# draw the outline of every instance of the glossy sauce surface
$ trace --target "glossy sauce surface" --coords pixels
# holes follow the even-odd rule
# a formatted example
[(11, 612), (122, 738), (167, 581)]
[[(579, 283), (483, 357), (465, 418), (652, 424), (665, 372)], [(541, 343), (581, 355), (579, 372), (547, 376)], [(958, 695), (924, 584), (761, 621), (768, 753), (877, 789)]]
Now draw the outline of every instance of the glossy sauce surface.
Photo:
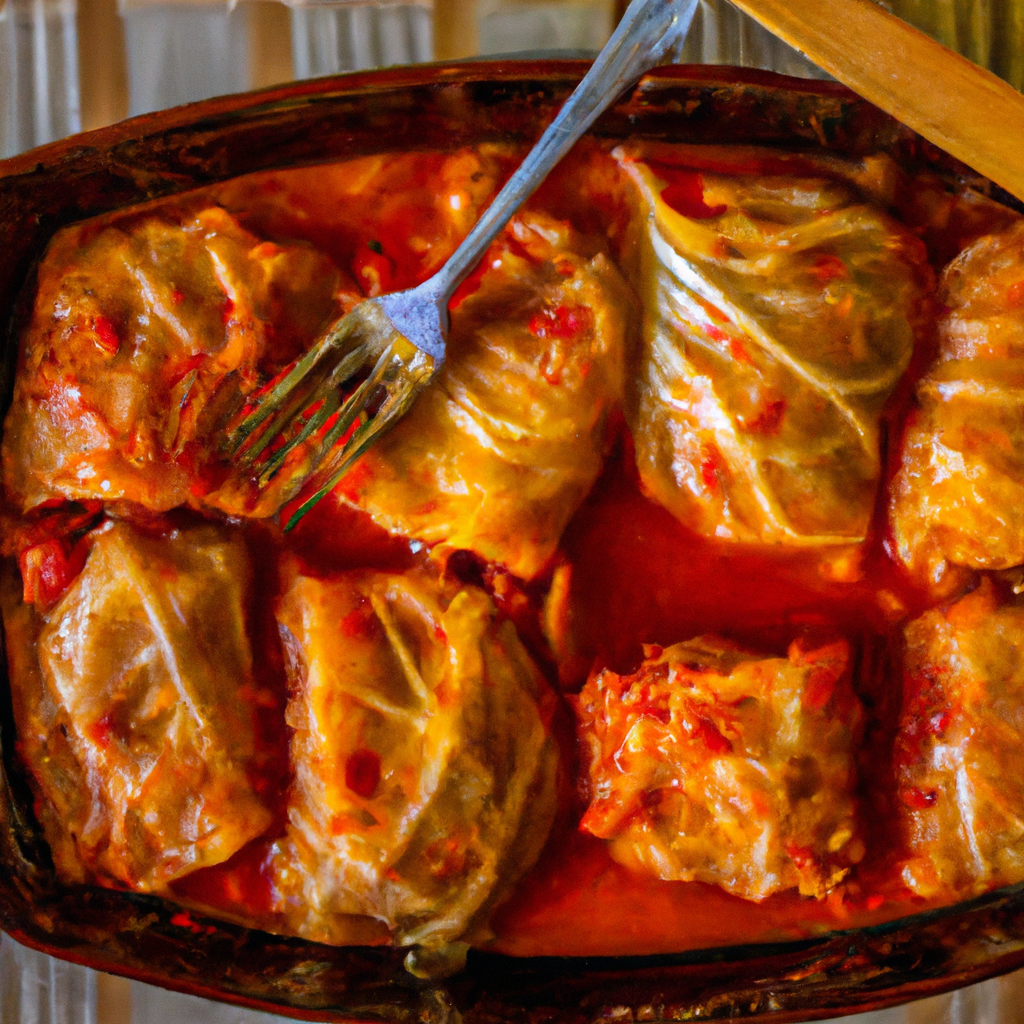
[[(849, 551), (781, 555), (710, 544), (692, 534), (639, 492), (628, 434), (623, 429), (603, 477), (562, 538), (570, 573), (575, 664), (586, 673), (591, 664), (631, 671), (643, 657), (642, 644), (663, 644), (707, 633), (724, 635), (765, 652), (781, 651), (795, 634), (836, 632), (863, 639), (868, 650), (883, 651), (894, 623), (923, 601), (875, 542), (859, 574), (851, 568)], [(629, 870), (611, 860), (604, 842), (576, 830), (583, 805), (573, 783), (577, 757), (568, 708), (556, 730), (566, 767), (560, 817), (540, 861), (493, 917), (494, 948), (515, 955), (620, 955), (658, 953), (790, 938), (876, 923), (928, 909), (901, 886), (896, 868), (900, 850), (884, 825), (889, 764), (864, 757), (861, 792), (868, 833), (868, 856), (851, 881), (820, 902), (788, 891), (756, 904), (700, 882), (667, 882)], [(355, 567), (405, 569), (419, 559), (406, 541), (389, 536), (366, 516), (331, 497), (280, 544), (298, 553), (307, 571), (326, 576)], [(272, 894), (263, 866), (273, 844), (273, 836), (255, 841), (225, 864), (193, 873), (173, 886), (179, 897), (239, 919), (260, 920), (273, 929)], [(860, 694), (877, 705), (876, 732), (885, 733), (898, 706), (883, 694)], [(386, 930), (367, 920), (365, 942), (387, 942)], [(837, 571), (861, 576), (847, 583), (828, 578)], [(273, 764), (281, 751), (270, 744), (267, 755)], [(263, 605), (274, 588), (264, 581)], [(288, 772), (285, 758), (275, 761), (279, 771)], [(562, 687), (577, 690), (583, 676)], [(876, 686), (887, 689), (885, 677), (876, 677)]]
[[(899, 710), (898, 684), (886, 662), (896, 625), (922, 610), (928, 602), (886, 555), (880, 505), (866, 546), (782, 551), (713, 543), (692, 533), (640, 491), (629, 433), (620, 422), (602, 476), (566, 530), (553, 568), (532, 585), (512, 584), (515, 600), (495, 601), (510, 614), (551, 680), (564, 692), (576, 692), (595, 667), (630, 672), (643, 660), (643, 644), (667, 645), (713, 632), (766, 654), (782, 653), (796, 635), (840, 633), (858, 645), (862, 660), (854, 675), (871, 721), (863, 746), (860, 789), (868, 856), (851, 878), (821, 902), (788, 892), (754, 904), (702, 883), (666, 882), (630, 871), (612, 861), (603, 842), (576, 830), (584, 803), (576, 786), (577, 754), (568, 707), (557, 729), (564, 767), (561, 814), (541, 859), (494, 916), (495, 949), (517, 955), (615, 955), (657, 953), (788, 938), (889, 920), (928, 908), (899, 883), (900, 848), (887, 829), (891, 766), (884, 751)], [(392, 536), (332, 495), (286, 537), (273, 526), (250, 524), (244, 527), (259, 570), (252, 618), (260, 701), (258, 721), (259, 793), (276, 812), (274, 828), (223, 864), (196, 872), (172, 885), (174, 894), (189, 904), (274, 930), (273, 895), (264, 867), (276, 838), (283, 834), (289, 770), (284, 708), (288, 694), (273, 608), (280, 589), (275, 566), (279, 555), (290, 550), (308, 574), (326, 577), (352, 568), (407, 569), (428, 556), (421, 545)], [(438, 198), (427, 160), (371, 237), (352, 223), (335, 224), (315, 172), (262, 176), (221, 188), (221, 202), (244, 211), (246, 227), (272, 238), (302, 238), (322, 248), (369, 294), (408, 286), (425, 277), (437, 254), (407, 227), (417, 223), (429, 237)], [(894, 447), (915, 377), (927, 356), (925, 345), (887, 411), (890, 447)], [(579, 209), (582, 198), (565, 190), (571, 167), (547, 185), (540, 201), (550, 208)], [(554, 647), (544, 638), (545, 596), (556, 577), (564, 595)], [(387, 942), (386, 929), (368, 919), (361, 942)], [(615, 220), (615, 209), (605, 209), (599, 218)], [(440, 250), (451, 240), (428, 238)]]

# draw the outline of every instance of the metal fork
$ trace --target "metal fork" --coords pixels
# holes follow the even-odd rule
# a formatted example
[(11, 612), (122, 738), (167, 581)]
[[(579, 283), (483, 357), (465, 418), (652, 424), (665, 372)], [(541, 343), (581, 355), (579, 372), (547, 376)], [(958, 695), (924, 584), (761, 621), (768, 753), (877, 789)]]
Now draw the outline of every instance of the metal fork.
[[(258, 488), (263, 491), (298, 446), (313, 438), (301, 468), (285, 487), (281, 504), (290, 499), (314, 472), (316, 490), (291, 516), (284, 529), (289, 529), (333, 487), (367, 448), (401, 418), (444, 363), (449, 298), (512, 216), (605, 109), (642, 74), (680, 53), (698, 0), (635, 0), (589, 71), (525, 159), (441, 270), (416, 288), (366, 300), (332, 326), (328, 333), (281, 379), (260, 396), (251, 410), (226, 436), (226, 453), (238, 465), (254, 474)], [(346, 390), (369, 368), (369, 373), (346, 398)]]

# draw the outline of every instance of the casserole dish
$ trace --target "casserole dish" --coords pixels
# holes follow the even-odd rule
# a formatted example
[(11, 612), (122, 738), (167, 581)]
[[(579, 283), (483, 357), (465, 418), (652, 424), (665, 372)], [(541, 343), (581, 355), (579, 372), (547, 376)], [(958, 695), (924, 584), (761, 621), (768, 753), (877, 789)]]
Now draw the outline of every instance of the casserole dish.
[[(471, 950), (465, 970), (444, 981), (418, 980), (403, 969), (404, 951), (383, 947), (329, 947), (204, 918), (147, 895), (59, 883), (33, 813), (27, 782), (13, 755), (17, 735), (6, 690), (1, 707), (3, 772), (0, 789), (0, 925), (17, 940), (57, 956), (179, 990), (312, 1020), (549, 1021), (761, 1018), (786, 1021), (871, 1009), (970, 983), (1024, 964), (1024, 886), (1000, 890), (957, 905), (865, 928), (673, 954), (621, 957), (513, 957)], [(54, 231), (80, 219), (257, 171), (379, 152), (395, 138), (407, 149), (532, 140), (583, 72), (576, 63), (525, 64), (503, 63), (398, 70), (316, 82), (159, 113), (38, 150), (0, 165), (0, 305), (8, 319), (4, 393), (9, 403), (15, 357), (18, 296)], [(648, 77), (598, 123), (597, 137), (676, 142), (782, 144), (788, 149), (858, 155), (886, 151), (903, 167), (928, 169), (958, 188), (968, 187), (1010, 204), (1008, 198), (839, 86), (719, 69), (670, 68)]]

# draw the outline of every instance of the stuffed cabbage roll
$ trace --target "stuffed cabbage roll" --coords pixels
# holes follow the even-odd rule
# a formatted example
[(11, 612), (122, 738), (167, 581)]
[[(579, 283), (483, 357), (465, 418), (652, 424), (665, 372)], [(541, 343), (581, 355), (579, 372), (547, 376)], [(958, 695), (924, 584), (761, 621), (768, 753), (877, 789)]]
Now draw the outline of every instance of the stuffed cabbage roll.
[(249, 782), (254, 755), (253, 676), (244, 605), (250, 570), (243, 545), (212, 526), (179, 531), (156, 540), (118, 523), (95, 531), (84, 568), (50, 612), (40, 615), (19, 601), (15, 582), (7, 579), (3, 611), (20, 753), (28, 767), (38, 814), (60, 878), (153, 892), (166, 891), (169, 883), (199, 868), (221, 863), (266, 829), (272, 818)]
[(919, 577), (937, 585), (952, 565), (999, 570), (1024, 563), (1024, 220), (1019, 219), (1010, 228), (977, 241), (948, 266), (940, 281), (940, 298), (946, 310), (939, 322), (939, 358), (917, 389), (918, 406), (909, 419), (903, 436), (900, 467), (891, 487), (890, 517), (896, 555)]
[(299, 354), (338, 310), (339, 273), (330, 260), (306, 246), (262, 243), (219, 207), (195, 209), (168, 204), (155, 211), (71, 226), (57, 233), (40, 264), (34, 306), (22, 336), (13, 402), (6, 420), (2, 452), (5, 493), (24, 511), (56, 498), (133, 501), (158, 512), (185, 504), (220, 507), (230, 512), (247, 512), (245, 489), (218, 490), (227, 475), (211, 439), (239, 399)]
[(708, 882), (753, 901), (796, 886), (802, 894), (823, 898), (865, 853), (856, 820), (854, 751), (861, 713), (849, 683), (849, 646), (842, 640), (814, 648), (793, 642), (786, 658), (761, 657), (713, 636), (665, 648), (646, 648), (646, 660), (635, 674), (626, 677), (607, 670), (592, 676), (575, 702), (592, 797), (580, 828), (609, 841), (612, 855), (620, 863), (663, 879)]
[(471, 550), (487, 561), (501, 563), (520, 578), (533, 578), (554, 554), (563, 530), (601, 472), (609, 413), (622, 403), (626, 329), (632, 300), (619, 274), (602, 253), (592, 254), (569, 226), (538, 213), (526, 213), (515, 219), (484, 260), (478, 284), (452, 311), (448, 356), (441, 372), (402, 421), (372, 447), (340, 485), (341, 496), (363, 508), (387, 530), (451, 549)]
[(703, 535), (736, 541), (800, 545), (862, 542), (870, 523), (880, 471), (878, 418), (884, 404), (909, 362), (930, 279), (922, 244), (895, 221), (859, 199), (853, 186), (837, 178), (779, 173), (778, 158), (745, 156), (734, 168), (719, 152), (716, 171), (701, 170), (699, 153), (653, 144), (624, 146), (615, 152), (631, 184), (634, 213), (630, 261), (644, 304), (644, 333), (635, 392), (627, 409), (643, 488), (685, 525)]
[(364, 294), (374, 296), (419, 284), (440, 269), (492, 200), (504, 178), (518, 163), (516, 151), (507, 145), (487, 143), (446, 152), (415, 151), (374, 154), (330, 164), (259, 172), (223, 182), (209, 189), (218, 204), (236, 213), (250, 230), (271, 239), (306, 239), (348, 271)]
[(1019, 655), (1024, 645), (1024, 607), (1019, 600), (1002, 604), (991, 581), (985, 580), (977, 590), (945, 609), (932, 609), (905, 628), (904, 701), (896, 749), (897, 780), (903, 832), (910, 853), (902, 878), (916, 894), (931, 897), (964, 896), (1024, 881), (1024, 666)]
[(288, 710), (295, 778), (290, 800), (288, 837), (278, 844), (271, 871), (289, 930), (316, 941), (345, 942), (348, 914), (368, 915), (388, 924), (400, 944), (417, 944), (434, 951), (482, 932), (490, 908), (537, 858), (554, 816), (556, 753), (546, 727), (553, 697), (522, 646), (510, 621), (500, 621), (488, 596), (476, 588), (454, 589), (420, 569), (404, 574), (351, 572), (326, 581), (292, 573), (279, 613), (294, 690)]

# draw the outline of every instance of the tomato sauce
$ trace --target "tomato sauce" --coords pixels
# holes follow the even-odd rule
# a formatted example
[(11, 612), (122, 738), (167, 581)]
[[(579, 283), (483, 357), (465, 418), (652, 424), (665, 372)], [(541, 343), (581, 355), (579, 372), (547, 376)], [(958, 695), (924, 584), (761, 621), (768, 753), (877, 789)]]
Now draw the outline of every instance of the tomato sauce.
[[(591, 668), (636, 669), (646, 644), (666, 645), (714, 632), (768, 654), (783, 653), (795, 635), (838, 634), (862, 641), (866, 652), (883, 650), (893, 627), (923, 601), (887, 557), (877, 536), (861, 561), (851, 549), (781, 553), (712, 543), (691, 533), (640, 491), (629, 437), (624, 427), (603, 475), (564, 535), (562, 547), (569, 570), (575, 674), (559, 683), (553, 653), (541, 658), (554, 685), (576, 691)], [(785, 891), (756, 904), (700, 882), (668, 882), (623, 868), (609, 857), (605, 843), (577, 829), (585, 807), (578, 792), (575, 742), (568, 709), (555, 728), (563, 760), (562, 813), (541, 858), (493, 917), (494, 949), (516, 955), (619, 955), (650, 954), (801, 937), (877, 923), (924, 910), (930, 905), (906, 891), (898, 879), (899, 847), (887, 828), (886, 801), (891, 790), (886, 759), (867, 756), (861, 788), (869, 855), (850, 879), (822, 901)], [(375, 526), (369, 517), (331, 496), (285, 538), (263, 527), (252, 527), (255, 543), (295, 553), (308, 571), (324, 576), (356, 567), (407, 569), (426, 554)], [(263, 731), (265, 761), (278, 785), (278, 826), (221, 865), (196, 872), (173, 885), (177, 897), (273, 928), (273, 893), (264, 866), (275, 838), (285, 833), (282, 774), (288, 771), (279, 728), (276, 739)], [(892, 687), (884, 675), (861, 670), (862, 696), (876, 719), (865, 743), (884, 747), (899, 701), (871, 689)], [(275, 628), (268, 616), (277, 582), (264, 577), (258, 618), (264, 636)], [(264, 679), (279, 673), (277, 695), (284, 699), (280, 655), (264, 662)], [(268, 702), (267, 721), (283, 719), (283, 708)], [(532, 647), (542, 633), (535, 623), (530, 636)], [(481, 573), (479, 582), (494, 588), (494, 578)]]
[[(558, 570), (568, 574), (566, 629), (558, 653), (546, 647), (540, 621), (544, 594), (526, 587), (515, 589), (515, 621), (555, 687), (573, 693), (593, 669), (636, 670), (646, 643), (665, 646), (713, 632), (768, 655), (782, 655), (795, 636), (840, 634), (860, 645), (863, 661), (856, 675), (870, 723), (863, 747), (861, 790), (868, 857), (825, 901), (785, 892), (755, 904), (703, 883), (667, 882), (628, 870), (611, 860), (605, 843), (577, 829), (586, 804), (576, 786), (577, 760), (569, 710), (557, 730), (563, 763), (562, 812), (541, 858), (493, 917), (494, 949), (518, 956), (652, 954), (799, 937), (880, 922), (928, 909), (899, 883), (900, 849), (888, 826), (892, 787), (886, 750), (898, 710), (897, 680), (886, 673), (886, 650), (897, 624), (923, 609), (925, 601), (885, 554), (880, 512), (868, 545), (824, 550), (773, 550), (715, 543), (692, 533), (641, 492), (629, 433), (621, 424), (604, 472), (562, 538)], [(274, 928), (274, 895), (265, 867), (275, 840), (284, 834), (289, 780), (285, 672), (273, 610), (279, 590), (275, 566), (281, 553), (292, 552), (305, 572), (322, 577), (354, 568), (407, 569), (428, 556), (419, 544), (391, 536), (334, 495), (321, 502), (290, 535), (255, 523), (245, 527), (260, 567), (254, 622), (259, 793), (276, 812), (274, 827), (223, 864), (195, 872), (173, 885), (175, 896), (190, 904), (209, 907), (229, 917)], [(431, 164), (426, 160), (373, 238), (349, 225), (339, 229), (317, 199), (316, 172), (290, 192), (271, 182), (238, 189), (232, 201), (252, 203), (244, 217), (249, 228), (275, 238), (305, 238), (331, 255), (365, 295), (410, 286), (427, 276), (432, 225)], [(674, 202), (690, 217), (718, 212), (704, 207), (697, 170), (672, 168)], [(365, 757), (350, 764), (354, 789), (372, 791), (380, 768)], [(558, 175), (541, 195), (547, 204), (578, 208), (580, 196), (558, 194)], [(508, 587), (496, 593), (498, 576), (468, 565), (508, 613)], [(909, 380), (894, 398), (890, 422), (899, 422), (912, 390)], [(535, 330), (569, 330), (575, 312), (563, 311)], [(37, 575), (45, 589), (57, 560), (50, 556)], [(386, 941), (380, 929), (369, 928), (367, 941)], [(843, 268), (822, 264), (822, 277), (840, 274)]]

